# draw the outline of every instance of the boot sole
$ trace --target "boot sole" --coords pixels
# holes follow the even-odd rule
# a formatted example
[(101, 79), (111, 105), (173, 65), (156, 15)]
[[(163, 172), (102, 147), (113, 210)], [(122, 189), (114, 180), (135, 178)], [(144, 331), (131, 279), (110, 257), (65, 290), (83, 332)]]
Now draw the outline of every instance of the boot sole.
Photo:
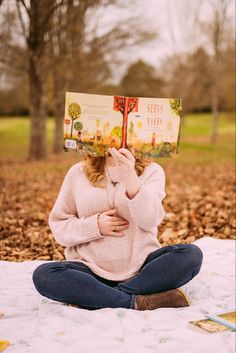
[(184, 293), (182, 289), (178, 288), (175, 289), (180, 292), (184, 298), (185, 298), (188, 305), (189, 307), (191, 303), (189, 299), (185, 293)]

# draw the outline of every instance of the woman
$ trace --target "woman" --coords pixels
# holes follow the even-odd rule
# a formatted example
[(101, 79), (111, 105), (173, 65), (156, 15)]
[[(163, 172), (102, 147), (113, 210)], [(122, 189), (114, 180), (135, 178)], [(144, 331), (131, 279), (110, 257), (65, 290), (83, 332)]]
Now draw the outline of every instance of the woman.
[(86, 156), (84, 160), (72, 166), (65, 177), (58, 196), (49, 216), (49, 225), (57, 242), (65, 247), (65, 261), (53, 261), (42, 264), (36, 268), (33, 274), (33, 283), (40, 294), (54, 300), (91, 310), (107, 307), (115, 308), (120, 307), (138, 310), (150, 310), (162, 307), (182, 307), (189, 306), (190, 302), (186, 295), (179, 287), (188, 282), (200, 272), (203, 256), (200, 248), (193, 244), (178, 244), (162, 247), (157, 239), (157, 228), (164, 218), (165, 214), (162, 204), (165, 195), (165, 175), (162, 167), (157, 163), (134, 157), (133, 152), (125, 148), (118, 149), (109, 148), (107, 157), (96, 157)]

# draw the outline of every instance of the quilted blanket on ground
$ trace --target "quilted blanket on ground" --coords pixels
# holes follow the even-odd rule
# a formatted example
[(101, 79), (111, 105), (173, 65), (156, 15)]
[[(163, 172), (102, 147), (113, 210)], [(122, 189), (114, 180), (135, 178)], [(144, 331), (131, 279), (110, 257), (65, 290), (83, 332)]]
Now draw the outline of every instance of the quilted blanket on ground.
[(46, 261), (32, 261), (16, 262), (0, 261), (0, 312), (5, 313), (0, 319), (0, 340), (8, 340), (10, 344), (3, 353), (11, 353), (171, 353), (209, 353), (213, 352), (230, 353), (235, 353), (235, 333), (229, 330), (216, 333), (208, 333), (187, 323), (192, 320), (203, 319), (205, 314), (209, 312), (221, 312), (233, 310), (235, 306), (235, 240), (220, 240), (206, 236), (194, 242), (202, 249), (204, 256), (201, 272), (188, 283), (181, 287), (190, 298), (191, 306), (184, 308), (163, 308), (150, 311), (139, 311), (120, 308), (114, 309), (108, 308), (92, 311), (69, 306), (43, 297), (35, 290), (32, 281), (32, 272), (37, 266)]

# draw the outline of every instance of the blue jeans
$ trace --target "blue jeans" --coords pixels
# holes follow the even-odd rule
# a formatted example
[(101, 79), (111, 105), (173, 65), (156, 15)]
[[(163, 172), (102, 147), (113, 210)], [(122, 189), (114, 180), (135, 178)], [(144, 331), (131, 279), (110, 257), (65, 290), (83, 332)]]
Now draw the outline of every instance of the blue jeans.
[(86, 309), (93, 310), (107, 307), (114, 308), (120, 307), (134, 309), (135, 294), (148, 294), (162, 292), (180, 287), (188, 282), (199, 273), (202, 264), (203, 254), (200, 248), (193, 244), (176, 244), (174, 245), (165, 246), (150, 253), (136, 275), (125, 281), (112, 281), (101, 277), (95, 274), (84, 264), (78, 261), (53, 261), (39, 265), (34, 271), (32, 276), (33, 282), (38, 292), (42, 295), (56, 301), (73, 304)]

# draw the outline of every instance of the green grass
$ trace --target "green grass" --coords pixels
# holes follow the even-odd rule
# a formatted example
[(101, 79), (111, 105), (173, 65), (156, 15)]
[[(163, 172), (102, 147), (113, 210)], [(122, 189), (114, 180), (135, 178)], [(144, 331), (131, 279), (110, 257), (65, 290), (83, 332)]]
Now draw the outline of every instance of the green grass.
[[(235, 125), (232, 114), (221, 113), (219, 116), (219, 134), (217, 143), (213, 144), (210, 142), (211, 124), (211, 116), (209, 113), (203, 114), (190, 114), (186, 116), (180, 136), (180, 153), (178, 157), (170, 160), (169, 158), (164, 159), (160, 158), (160, 164), (184, 162), (188, 163), (193, 161), (199, 163), (205, 163), (221, 161), (229, 161), (233, 162), (235, 157)], [(13, 160), (23, 160), (27, 158), (27, 154), (29, 143), (30, 122), (27, 117), (0, 117), (0, 159)], [(54, 122), (53, 118), (47, 118), (47, 143), (49, 154), (52, 149), (53, 140)]]
[[(30, 122), (28, 117), (0, 117), (0, 159), (12, 159), (21, 160), (27, 158), (27, 152), (29, 147)], [(54, 121), (52, 118), (48, 118), (46, 123), (47, 137), (46, 136), (48, 149), (49, 151), (52, 149), (53, 137), (54, 125)]]
[(218, 123), (218, 136), (216, 144), (211, 143), (211, 129), (212, 119), (211, 114), (207, 113), (202, 114), (190, 114), (186, 116), (182, 131), (180, 137), (180, 153), (177, 158), (185, 162), (195, 161), (199, 163), (204, 163), (222, 161), (234, 161), (235, 157), (235, 124), (233, 114), (229, 114), (223, 113), (219, 114)]
[[(188, 135), (195, 136), (210, 136), (211, 130), (211, 115), (208, 113), (203, 113), (199, 114), (190, 114), (186, 116), (186, 118), (184, 126), (184, 133)], [(220, 113), (218, 122), (220, 135), (221, 134), (234, 133), (235, 129), (234, 120), (233, 122), (233, 118), (232, 114)]]

